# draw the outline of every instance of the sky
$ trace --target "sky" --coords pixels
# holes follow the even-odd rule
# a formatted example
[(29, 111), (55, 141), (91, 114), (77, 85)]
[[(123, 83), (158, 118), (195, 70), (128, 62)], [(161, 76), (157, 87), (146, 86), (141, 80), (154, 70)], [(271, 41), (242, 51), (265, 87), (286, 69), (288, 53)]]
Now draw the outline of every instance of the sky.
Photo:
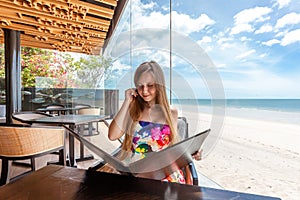
[[(175, 96), (182, 98), (208, 98), (214, 95), (216, 86), (223, 90), (225, 98), (300, 98), (300, 86), (299, 82), (300, 76), (300, 0), (294, 0), (226, 0), (196, 0), (172, 0), (172, 23), (172, 68), (173, 72), (172, 86)], [(127, 7), (127, 12), (125, 12), (116, 32), (116, 42), (108, 52), (109, 56), (119, 55), (114, 61), (115, 72), (118, 76), (116, 87), (125, 87), (132, 86), (131, 80), (135, 65), (147, 60), (155, 60), (167, 69), (170, 65), (170, 55), (169, 51), (170, 43), (170, 1), (162, 0), (129, 0)], [(204, 65), (213, 70), (214, 76), (207, 75)], [(120, 54), (121, 49), (127, 49), (127, 54)], [(129, 47), (133, 49), (130, 56), (128, 52)], [(168, 70), (166, 70), (167, 83), (169, 79)], [(131, 36), (125, 33), (129, 31)]]

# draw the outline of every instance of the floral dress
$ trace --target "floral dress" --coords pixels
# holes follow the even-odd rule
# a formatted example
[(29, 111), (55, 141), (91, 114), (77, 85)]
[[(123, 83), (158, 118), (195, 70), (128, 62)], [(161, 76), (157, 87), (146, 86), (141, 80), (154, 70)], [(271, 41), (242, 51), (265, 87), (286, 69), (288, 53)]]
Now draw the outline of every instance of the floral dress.
[[(132, 145), (132, 150), (131, 161), (135, 161), (143, 158), (150, 152), (160, 151), (168, 146), (170, 142), (170, 137), (171, 131), (169, 126), (165, 124), (154, 123), (150, 122), (143, 121), (139, 121), (135, 129), (132, 142), (133, 146)], [(181, 170), (177, 170), (170, 175), (164, 178), (163, 181), (175, 182), (180, 183), (185, 183), (185, 179), (182, 171)]]

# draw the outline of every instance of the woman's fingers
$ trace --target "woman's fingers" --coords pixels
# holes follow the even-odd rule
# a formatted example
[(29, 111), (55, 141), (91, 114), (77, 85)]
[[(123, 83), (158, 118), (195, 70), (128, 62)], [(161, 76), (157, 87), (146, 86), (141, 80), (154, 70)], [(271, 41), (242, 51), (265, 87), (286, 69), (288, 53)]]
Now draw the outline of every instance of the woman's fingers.
[(125, 92), (125, 97), (131, 101), (134, 99), (132, 98), (137, 96), (137, 94), (136, 89), (134, 88), (129, 88), (131, 89), (127, 89)]
[(201, 160), (202, 158), (202, 149), (199, 150), (192, 155), (195, 160)]

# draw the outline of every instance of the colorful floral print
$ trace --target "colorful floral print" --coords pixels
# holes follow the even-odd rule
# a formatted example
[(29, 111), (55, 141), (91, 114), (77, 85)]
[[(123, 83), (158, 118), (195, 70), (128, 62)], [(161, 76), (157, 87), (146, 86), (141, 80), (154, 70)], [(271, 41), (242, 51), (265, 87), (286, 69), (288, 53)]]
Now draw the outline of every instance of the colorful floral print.
[[(132, 149), (132, 153), (131, 160), (134, 161), (144, 158), (147, 154), (148, 153), (155, 151), (159, 151), (165, 148), (169, 145), (170, 141), (170, 137), (171, 131), (169, 126), (165, 124), (154, 123), (150, 122), (143, 121), (139, 121), (139, 122), (136, 127), (132, 141), (133, 146)], [(174, 173), (163, 179), (163, 181), (176, 182), (181, 183), (185, 183), (185, 180), (183, 174), (181, 170), (179, 170), (174, 172)]]

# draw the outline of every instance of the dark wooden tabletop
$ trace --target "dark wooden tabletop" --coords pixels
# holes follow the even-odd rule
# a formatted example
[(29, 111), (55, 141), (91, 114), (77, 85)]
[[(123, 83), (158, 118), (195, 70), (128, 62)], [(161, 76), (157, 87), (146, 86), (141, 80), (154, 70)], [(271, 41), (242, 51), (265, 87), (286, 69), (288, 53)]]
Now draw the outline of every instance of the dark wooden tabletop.
[(180, 199), (189, 200), (193, 199), (214, 200), (240, 199), (271, 200), (278, 200), (278, 198), (257, 195), (217, 189), (172, 183), (155, 180), (133, 177), (125, 175), (111, 174), (109, 173), (90, 171), (74, 168), (55, 165), (49, 165), (25, 177), (7, 185), (0, 187), (0, 199), (10, 200), (21, 199), (31, 200), (41, 199), (62, 200), (75, 199), (81, 200), (88, 199), (147, 199)]

